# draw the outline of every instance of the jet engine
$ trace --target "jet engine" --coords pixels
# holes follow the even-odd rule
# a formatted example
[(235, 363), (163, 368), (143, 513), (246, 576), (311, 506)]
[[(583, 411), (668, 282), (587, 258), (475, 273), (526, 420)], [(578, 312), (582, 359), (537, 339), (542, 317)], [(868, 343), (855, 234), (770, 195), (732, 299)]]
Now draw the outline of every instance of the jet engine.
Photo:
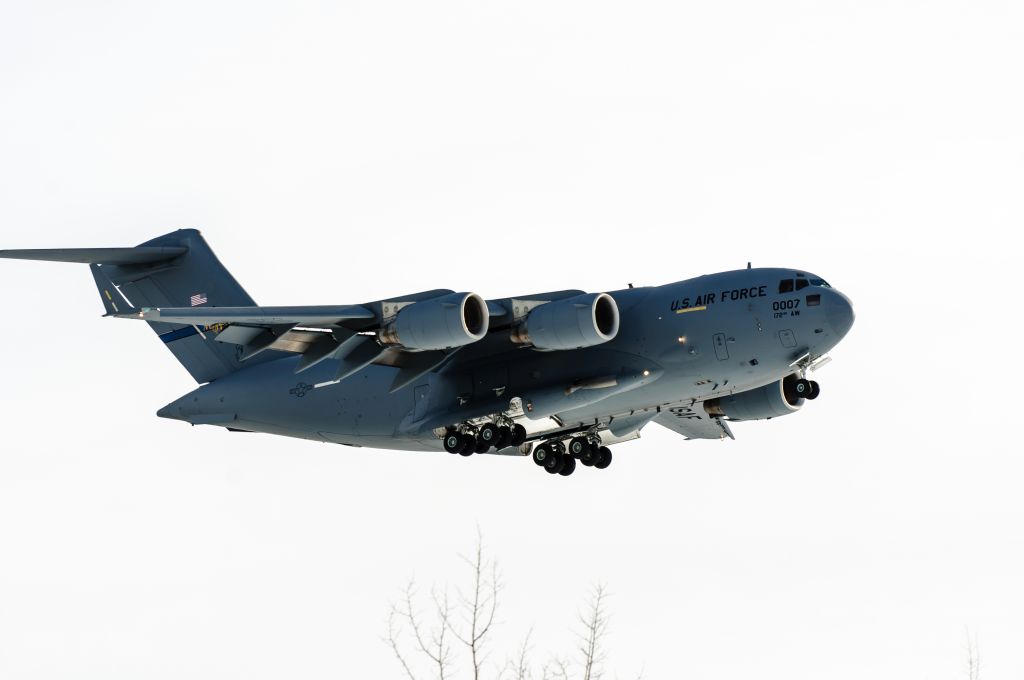
[(806, 400), (797, 394), (798, 376), (790, 375), (782, 380), (748, 391), (709, 400), (704, 402), (704, 409), (710, 416), (725, 416), (733, 420), (751, 420), (768, 419), (793, 413), (799, 410)]
[(489, 314), (486, 302), (476, 293), (453, 293), (444, 296), (410, 304), (402, 308), (393, 319), (380, 330), (378, 338), (381, 345), (412, 350), (442, 350), (467, 345), (482, 339), (488, 331)]
[(616, 336), (619, 326), (619, 312), (615, 300), (606, 293), (580, 295), (566, 299), (541, 304), (529, 312), (524, 320), (513, 329), (511, 338), (514, 343), (543, 350), (568, 350), (598, 345), (611, 340)]

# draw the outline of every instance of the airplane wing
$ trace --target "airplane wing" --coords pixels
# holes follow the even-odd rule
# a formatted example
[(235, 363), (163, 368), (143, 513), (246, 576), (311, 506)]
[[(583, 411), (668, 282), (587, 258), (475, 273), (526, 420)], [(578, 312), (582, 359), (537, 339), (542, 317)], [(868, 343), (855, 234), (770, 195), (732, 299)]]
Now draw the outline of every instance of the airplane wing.
[(683, 436), (687, 439), (722, 439), (726, 438), (735, 439), (726, 421), (719, 418), (714, 418), (707, 414), (701, 406), (696, 404), (675, 406), (662, 411), (654, 418), (654, 422)]
[[(479, 339), (488, 333), (506, 329), (523, 320), (528, 313), (539, 305), (584, 295), (583, 291), (565, 290), (520, 297), (485, 301), (477, 296), (438, 289), (357, 305), (315, 306), (207, 306), (206, 295), (196, 294), (191, 307), (130, 307), (119, 312), (112, 298), (108, 316), (180, 325), (163, 337), (167, 343), (180, 334), (200, 333), (205, 340), (209, 332), (215, 341), (241, 346), (239, 360), (246, 360), (267, 350), (301, 354), (295, 373), (304, 371), (330, 358), (340, 362), (333, 380), (340, 381), (372, 363), (392, 366), (400, 369), (390, 390), (397, 390), (447, 362), (462, 346), (450, 346), (446, 349), (407, 350), (394, 342), (381, 342), (381, 337), (403, 309), (420, 301), (450, 307), (465, 303), (461, 296), (473, 296), (481, 307), (477, 315), (482, 324), (474, 337)], [(406, 330), (413, 337), (419, 329), (412, 320)], [(618, 311), (613, 309), (616, 329)]]
[(194, 307), (143, 309), (137, 312), (117, 315), (126, 318), (140, 318), (144, 320), (183, 324), (207, 325), (228, 324), (244, 324), (258, 326), (270, 326), (284, 324), (323, 327), (339, 325), (351, 320), (376, 319), (375, 311), (359, 305), (341, 306), (288, 306), (266, 307), (257, 306), (235, 307)]

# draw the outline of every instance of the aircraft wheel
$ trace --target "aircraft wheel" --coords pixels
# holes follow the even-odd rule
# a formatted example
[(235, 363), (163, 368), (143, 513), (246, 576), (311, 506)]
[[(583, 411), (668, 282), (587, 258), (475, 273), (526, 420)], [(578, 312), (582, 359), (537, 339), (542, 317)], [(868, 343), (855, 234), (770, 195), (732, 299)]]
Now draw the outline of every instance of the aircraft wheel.
[(567, 447), (570, 455), (575, 459), (579, 459), (584, 453), (590, 449), (590, 442), (584, 437), (578, 437), (571, 439)]
[(499, 429), (499, 434), (496, 449), (500, 450), (512, 445), (513, 433), (512, 428), (505, 426), (501, 426)]
[(500, 429), (495, 423), (487, 423), (481, 427), (477, 435), (478, 440), (485, 443), (489, 447), (497, 444), (500, 437)]
[(491, 447), (490, 443), (484, 440), (478, 435), (475, 442), (474, 453), (484, 453), (488, 451)]
[(512, 428), (512, 439), (510, 443), (511, 446), (520, 446), (525, 442), (527, 434), (525, 427), (520, 424), (515, 424)]
[(465, 433), (461, 435), (463, 445), (459, 452), (463, 456), (470, 456), (475, 452), (476, 440), (473, 434)]
[(569, 476), (575, 471), (576, 467), (576, 459), (568, 456), (567, 455), (564, 459), (562, 468), (559, 470), (558, 474), (565, 476)]
[(597, 469), (605, 469), (612, 463), (612, 453), (608, 447), (601, 446), (599, 450), (599, 458), (594, 465)]
[(451, 430), (445, 435), (444, 442), (444, 447), (447, 452), (454, 454), (458, 453), (462, 450), (464, 442), (462, 437), (456, 430)]
[(532, 455), (533, 461), (540, 466), (545, 466), (547, 461), (554, 456), (554, 452), (549, 444), (545, 443), (534, 448)]
[(598, 446), (589, 445), (586, 449), (579, 457), (579, 461), (585, 466), (592, 467), (600, 460), (600, 447)]
[(554, 453), (545, 460), (544, 467), (547, 472), (551, 474), (559, 474), (564, 467), (567, 460), (572, 460), (560, 454)]
[(811, 389), (806, 398), (810, 400), (814, 400), (819, 396), (820, 392), (820, 385), (815, 381), (811, 381), (810, 384)]
[(800, 379), (794, 382), (793, 388), (796, 398), (809, 398), (808, 396), (811, 392), (811, 382), (805, 379)]

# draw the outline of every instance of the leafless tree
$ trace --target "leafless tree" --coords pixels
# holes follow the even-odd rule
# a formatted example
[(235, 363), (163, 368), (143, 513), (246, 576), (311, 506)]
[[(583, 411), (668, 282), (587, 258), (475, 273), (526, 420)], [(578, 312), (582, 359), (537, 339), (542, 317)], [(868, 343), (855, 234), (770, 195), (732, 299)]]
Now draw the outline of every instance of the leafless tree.
[(453, 661), (452, 639), (465, 647), (469, 653), (474, 680), (480, 680), (483, 665), (487, 658), (486, 649), (498, 609), (498, 597), (502, 587), (497, 563), (486, 558), (482, 538), (478, 535), (476, 548), (472, 557), (462, 557), (471, 570), (472, 580), (469, 592), (456, 591), (457, 601), (452, 604), (447, 587), (443, 590), (432, 589), (430, 595), (433, 623), (427, 628), (417, 602), (415, 582), (407, 584), (400, 601), (392, 604), (388, 619), (386, 641), (409, 680), (419, 680), (411, 655), (427, 661), (431, 669), (430, 677), (445, 680), (451, 676)]
[[(396, 603), (392, 604), (387, 623), (387, 632), (384, 638), (408, 680), (453, 680), (456, 674), (456, 658), (468, 659), (472, 680), (482, 680), (486, 664), (492, 650), (492, 638), (503, 587), (497, 563), (487, 555), (479, 532), (475, 550), (461, 559), (468, 568), (469, 582), (465, 589), (455, 588), (451, 598), (448, 588), (431, 590), (429, 599), (418, 595), (415, 583), (409, 582)], [(496, 680), (601, 680), (605, 657), (604, 640), (608, 627), (607, 601), (609, 593), (603, 584), (594, 587), (584, 609), (578, 616), (578, 648), (572, 659), (553, 657), (536, 672), (532, 660), (531, 631), (503, 666), (494, 668)]]
[(436, 677), (440, 680), (445, 680), (451, 665), (451, 648), (446, 638), (451, 610), (446, 593), (439, 597), (435, 591), (431, 594), (434, 605), (437, 622), (428, 634), (424, 633), (421, 618), (414, 603), (416, 594), (414, 582), (410, 581), (405, 588), (401, 602), (392, 605), (388, 620), (387, 642), (410, 680), (417, 680), (406, 653), (402, 652), (400, 638), (406, 625), (411, 632), (415, 649), (427, 658), (436, 669)]
[(485, 559), (482, 536), (478, 535), (475, 553), (471, 558), (462, 557), (466, 564), (471, 568), (473, 581), (471, 593), (467, 595), (458, 591), (460, 616), (458, 624), (454, 623), (451, 618), (446, 618), (446, 627), (459, 642), (466, 646), (470, 654), (474, 680), (480, 680), (481, 668), (486, 656), (484, 652), (495, 618), (501, 586), (497, 562)]
[(606, 609), (607, 590), (603, 584), (597, 584), (593, 589), (586, 611), (579, 615), (579, 621), (582, 626), (582, 630), (578, 635), (580, 642), (580, 646), (583, 680), (601, 680), (604, 657), (604, 652), (602, 647), (603, 639), (607, 630), (608, 620)]
[(976, 635), (972, 638), (969, 627), (965, 627), (965, 632), (966, 644), (965, 649), (967, 656), (967, 661), (966, 668), (968, 680), (978, 680), (981, 666), (981, 659)]

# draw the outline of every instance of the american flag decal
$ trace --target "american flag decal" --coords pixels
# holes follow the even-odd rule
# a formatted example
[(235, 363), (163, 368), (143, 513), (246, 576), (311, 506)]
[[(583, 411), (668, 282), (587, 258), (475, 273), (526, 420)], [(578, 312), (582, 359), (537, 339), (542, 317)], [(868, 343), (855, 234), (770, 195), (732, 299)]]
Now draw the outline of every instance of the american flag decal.
[(191, 296), (190, 301), (191, 306), (196, 306), (201, 305), (207, 303), (207, 297), (205, 293), (198, 293)]

